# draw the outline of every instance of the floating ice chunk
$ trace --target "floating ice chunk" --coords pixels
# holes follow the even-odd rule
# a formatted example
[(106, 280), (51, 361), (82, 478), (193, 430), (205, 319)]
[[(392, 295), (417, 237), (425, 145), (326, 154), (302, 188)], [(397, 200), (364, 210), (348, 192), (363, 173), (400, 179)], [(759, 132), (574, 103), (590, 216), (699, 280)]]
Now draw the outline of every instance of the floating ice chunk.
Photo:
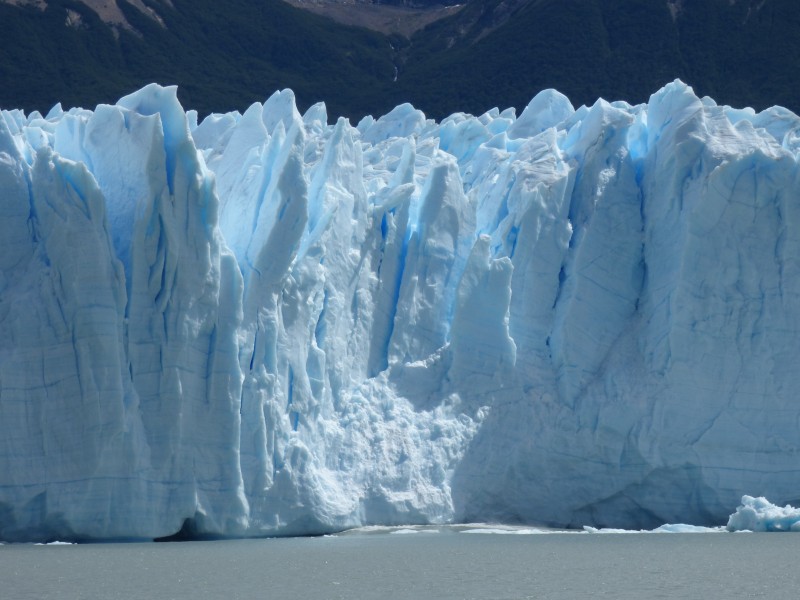
[(619, 528), (597, 528), (590, 526), (583, 526), (583, 531), (587, 533), (598, 534), (628, 534), (643, 533), (643, 531), (639, 531)]
[(536, 535), (553, 533), (555, 532), (536, 528), (506, 528), (489, 527), (485, 528), (476, 528), (463, 530), (462, 533), (473, 534), (484, 534), (507, 535)]
[(53, 542), (43, 543), (39, 543), (33, 545), (40, 546), (62, 546), (77, 545), (73, 542), (54, 541)]
[(412, 534), (427, 533), (429, 534), (434, 533), (439, 533), (439, 529), (427, 528), (400, 528), (398, 529), (393, 529), (388, 533), (393, 534), (398, 534), (403, 535)]
[(654, 533), (716, 533), (725, 531), (725, 527), (709, 527), (686, 524), (665, 524), (653, 530)]
[(651, 530), (635, 530), (615, 528), (597, 528), (589, 526), (584, 526), (582, 530), (588, 533), (607, 534), (625, 534), (648, 533), (718, 533), (726, 531), (724, 527), (710, 527), (685, 524), (666, 524)]
[(742, 531), (747, 530), (757, 532), (800, 532), (800, 509), (789, 505), (782, 507), (772, 504), (764, 497), (752, 497), (744, 494), (741, 504), (729, 518), (727, 525), (728, 531)]

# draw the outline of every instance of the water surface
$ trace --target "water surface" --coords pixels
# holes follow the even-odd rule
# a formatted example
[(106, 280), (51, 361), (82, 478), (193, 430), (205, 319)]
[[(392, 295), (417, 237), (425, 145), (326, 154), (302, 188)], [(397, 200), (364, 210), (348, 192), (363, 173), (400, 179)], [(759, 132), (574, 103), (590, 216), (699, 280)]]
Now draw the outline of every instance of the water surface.
[(570, 599), (591, 597), (625, 599), (660, 598), (744, 598), (797, 599), (800, 588), (800, 571), (795, 563), (800, 549), (800, 535), (733, 533), (657, 534), (535, 533), (531, 530), (460, 527), (361, 530), (331, 537), (168, 543), (110, 544), (50, 546), (0, 545), (0, 580), (3, 598), (18, 599), (220, 599), (256, 598), (275, 599), (343, 598), (376, 599)]

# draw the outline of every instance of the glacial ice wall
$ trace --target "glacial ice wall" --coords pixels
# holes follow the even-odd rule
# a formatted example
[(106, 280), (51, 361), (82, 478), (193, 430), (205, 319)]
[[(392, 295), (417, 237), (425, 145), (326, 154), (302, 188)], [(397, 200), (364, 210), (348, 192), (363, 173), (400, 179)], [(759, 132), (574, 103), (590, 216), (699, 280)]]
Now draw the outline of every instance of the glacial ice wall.
[(745, 492), (796, 504), (800, 498), (800, 187), (800, 118), (781, 107), (759, 113), (719, 106), (676, 81), (639, 106), (602, 101), (577, 110), (557, 91), (540, 92), (523, 112), (492, 110), (478, 117), (458, 113), (437, 124), (407, 104), (353, 127), (343, 118), (330, 126), (322, 103), (299, 115), (290, 90), (239, 113), (198, 118), (180, 107), (174, 89), (152, 85), (95, 111), (54, 108), (47, 116), (0, 110), (0, 540), (150, 538), (175, 534), (226, 536), (320, 533), (368, 524), (431, 523), (468, 520), (648, 528), (667, 522), (722, 524)]

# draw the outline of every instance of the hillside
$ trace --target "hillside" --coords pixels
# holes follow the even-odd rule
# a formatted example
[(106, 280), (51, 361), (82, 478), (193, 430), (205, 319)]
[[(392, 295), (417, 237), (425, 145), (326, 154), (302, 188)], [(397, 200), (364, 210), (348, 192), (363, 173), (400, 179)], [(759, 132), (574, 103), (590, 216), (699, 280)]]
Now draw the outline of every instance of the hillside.
[[(405, 37), (343, 25), (277, 0), (231, 0), (223, 4), (215, 0), (119, 0), (113, 4), (124, 18), (103, 16), (96, 1), (52, 0), (31, 2), (0, 0), (0, 106), (46, 111), (58, 100), (66, 106), (111, 102), (146, 83), (179, 84), (181, 101), (203, 113), (245, 109), (251, 102), (264, 99), (276, 89), (293, 88), (302, 109), (324, 99), (331, 115), (344, 115), (356, 120), (366, 114), (380, 114), (407, 100), (437, 119), (458, 110), (480, 113), (494, 106), (523, 108), (537, 91), (551, 86), (565, 93), (576, 104), (591, 103), (598, 97), (644, 102), (655, 89), (678, 77), (691, 84), (700, 95), (710, 95), (724, 103), (761, 109), (776, 104), (800, 111), (800, 92), (795, 84), (800, 73), (800, 14), (791, 0), (472, 0), (457, 12)], [(365, 16), (362, 23), (378, 29), (383, 26)], [(403, 6), (388, 6), (379, 10), (411, 10)]]
[(330, 19), (338, 23), (365, 28), (388, 35), (396, 34), (407, 38), (432, 23), (455, 14), (466, 5), (460, 4), (444, 6), (438, 3), (431, 3), (427, 6), (409, 5), (399, 2), (395, 3), (351, 2), (344, 2), (337, 0), (284, 0), (294, 6)]
[[(377, 92), (383, 82), (390, 83), (394, 74), (391, 45), (384, 36), (367, 30), (330, 24), (329, 20), (302, 11), (277, 0), (230, 0), (224, 3), (213, 0), (172, 0), (171, 5), (157, 3), (163, 25), (122, 1), (118, 3), (133, 29), (111, 28), (87, 5), (71, 0), (49, 0), (45, 11), (33, 6), (0, 5), (0, 107), (47, 110), (59, 100), (66, 106), (92, 106), (99, 102), (110, 102), (146, 83), (179, 84), (181, 102), (203, 112), (241, 109), (281, 88), (292, 87), (302, 108), (324, 99), (331, 113), (356, 116), (388, 107)], [(66, 26), (67, 11), (81, 15), (78, 26)]]
[(700, 95), (709, 95), (724, 103), (761, 109), (777, 104), (800, 110), (800, 92), (796, 85), (800, 69), (800, 41), (795, 33), (800, 26), (800, 15), (793, 0), (698, 0), (691, 2), (655, 2), (651, 0), (532, 0), (518, 4), (514, 14), (495, 29), (490, 26), (508, 11), (508, 0), (488, 0), (470, 5), (455, 17), (435, 23), (413, 37), (406, 54), (396, 98), (408, 99), (430, 114), (447, 115), (455, 108), (476, 113), (494, 105), (524, 107), (536, 90), (552, 87), (566, 94), (576, 104), (593, 102), (598, 97), (644, 102), (655, 89), (678, 77), (690, 83)]

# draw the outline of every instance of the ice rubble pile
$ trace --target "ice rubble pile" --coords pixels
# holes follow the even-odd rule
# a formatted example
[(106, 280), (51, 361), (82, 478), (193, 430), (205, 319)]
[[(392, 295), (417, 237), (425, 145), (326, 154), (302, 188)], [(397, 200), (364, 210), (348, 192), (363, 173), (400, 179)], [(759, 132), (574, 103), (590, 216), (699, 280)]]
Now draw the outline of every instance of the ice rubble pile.
[(324, 104), (299, 115), (289, 90), (239, 113), (198, 118), (182, 110), (173, 89), (148, 86), (111, 106), (36, 114), (2, 110), (0, 121), (0, 539), (151, 538), (183, 530), (198, 535), (312, 534), (360, 525), (474, 520), (640, 528), (669, 522), (720, 523), (745, 491), (788, 501), (798, 498), (800, 351), (799, 118), (782, 108), (757, 113), (718, 106), (676, 81), (639, 106), (601, 101), (576, 110), (557, 91), (540, 92), (518, 118), (512, 110), (452, 116), (437, 124), (407, 104), (376, 120), (328, 125)]

